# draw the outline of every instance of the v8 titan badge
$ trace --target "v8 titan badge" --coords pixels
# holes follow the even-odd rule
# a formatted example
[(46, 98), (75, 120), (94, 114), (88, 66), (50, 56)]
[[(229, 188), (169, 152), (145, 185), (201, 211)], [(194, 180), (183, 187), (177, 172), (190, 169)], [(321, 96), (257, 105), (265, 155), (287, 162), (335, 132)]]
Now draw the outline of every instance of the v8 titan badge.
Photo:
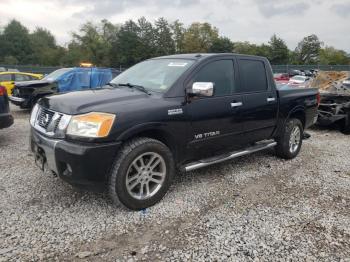
[(210, 132), (199, 134), (195, 134), (195, 139), (201, 139), (205, 138), (212, 137), (219, 135), (220, 135), (220, 131), (212, 131), (214, 132)]

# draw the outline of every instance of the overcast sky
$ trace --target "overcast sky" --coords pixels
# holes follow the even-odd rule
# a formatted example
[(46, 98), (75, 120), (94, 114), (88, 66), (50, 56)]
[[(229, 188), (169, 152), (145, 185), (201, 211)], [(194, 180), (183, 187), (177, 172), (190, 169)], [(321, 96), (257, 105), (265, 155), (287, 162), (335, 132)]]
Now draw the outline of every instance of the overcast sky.
[(115, 23), (120, 23), (128, 19), (135, 19), (143, 16), (152, 21), (161, 16), (171, 21), (178, 19), (187, 25), (193, 22), (208, 22), (219, 28), (220, 34), (228, 37), (235, 41), (247, 41), (258, 43), (268, 42), (271, 35), (275, 33), (286, 41), (289, 48), (294, 49), (299, 41), (305, 36), (315, 33), (324, 43), (346, 51), (350, 53), (350, 0), (218, 0), (212, 1), (206, 0), (93, 0), (0, 0), (0, 25), (5, 25), (10, 19), (14, 18), (20, 21), (32, 30), (37, 26), (48, 28), (57, 37), (58, 43), (63, 44), (69, 41), (71, 32), (78, 29), (80, 25), (86, 21), (98, 21), (105, 18)]

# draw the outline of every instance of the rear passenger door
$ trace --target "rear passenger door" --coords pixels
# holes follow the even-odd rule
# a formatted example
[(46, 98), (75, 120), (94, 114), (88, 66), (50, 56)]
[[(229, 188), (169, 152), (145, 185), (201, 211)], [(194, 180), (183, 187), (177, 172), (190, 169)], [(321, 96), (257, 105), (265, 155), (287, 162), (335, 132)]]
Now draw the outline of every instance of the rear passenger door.
[(239, 58), (238, 60), (239, 68), (240, 84), (237, 92), (242, 95), (243, 104), (242, 107), (242, 118), (244, 122), (243, 128), (245, 133), (244, 135), (247, 141), (251, 142), (265, 139), (270, 137), (276, 125), (278, 110), (278, 100), (276, 91), (269, 82), (268, 69), (263, 59)]

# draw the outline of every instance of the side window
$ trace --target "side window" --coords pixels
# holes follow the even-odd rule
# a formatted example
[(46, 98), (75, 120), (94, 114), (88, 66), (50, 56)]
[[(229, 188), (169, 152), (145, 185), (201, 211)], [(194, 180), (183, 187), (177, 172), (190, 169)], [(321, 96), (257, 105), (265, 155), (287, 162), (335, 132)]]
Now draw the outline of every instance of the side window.
[(240, 59), (239, 61), (239, 65), (241, 81), (242, 85), (239, 89), (238, 91), (241, 92), (262, 92), (267, 90), (268, 88), (265, 66), (263, 62), (263, 61), (244, 59)]
[(16, 74), (15, 75), (15, 81), (21, 82), (22, 81), (27, 81), (31, 79), (30, 77), (26, 75)]
[(211, 62), (203, 67), (196, 75), (193, 82), (214, 82), (214, 96), (221, 96), (230, 95), (232, 90), (234, 89), (234, 79), (233, 75), (234, 75), (233, 60), (219, 60), (217, 61)]
[(39, 78), (32, 76), (28, 76), (30, 80), (38, 80)]
[(11, 74), (4, 74), (0, 75), (0, 82), (7, 81), (11, 81)]

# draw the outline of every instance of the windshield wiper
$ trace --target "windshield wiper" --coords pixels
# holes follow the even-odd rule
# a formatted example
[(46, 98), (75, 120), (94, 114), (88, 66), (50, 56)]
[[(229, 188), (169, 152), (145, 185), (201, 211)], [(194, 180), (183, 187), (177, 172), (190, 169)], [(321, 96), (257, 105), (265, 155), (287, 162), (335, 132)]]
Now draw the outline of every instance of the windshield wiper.
[(110, 83), (105, 84), (112, 87), (116, 88), (120, 85), (114, 83), (108, 82)]
[(119, 86), (125, 86), (130, 88), (134, 88), (138, 89), (138, 90), (143, 92), (149, 95), (151, 95), (151, 94), (144, 86), (131, 84), (129, 83), (123, 83), (121, 84), (116, 84)]

